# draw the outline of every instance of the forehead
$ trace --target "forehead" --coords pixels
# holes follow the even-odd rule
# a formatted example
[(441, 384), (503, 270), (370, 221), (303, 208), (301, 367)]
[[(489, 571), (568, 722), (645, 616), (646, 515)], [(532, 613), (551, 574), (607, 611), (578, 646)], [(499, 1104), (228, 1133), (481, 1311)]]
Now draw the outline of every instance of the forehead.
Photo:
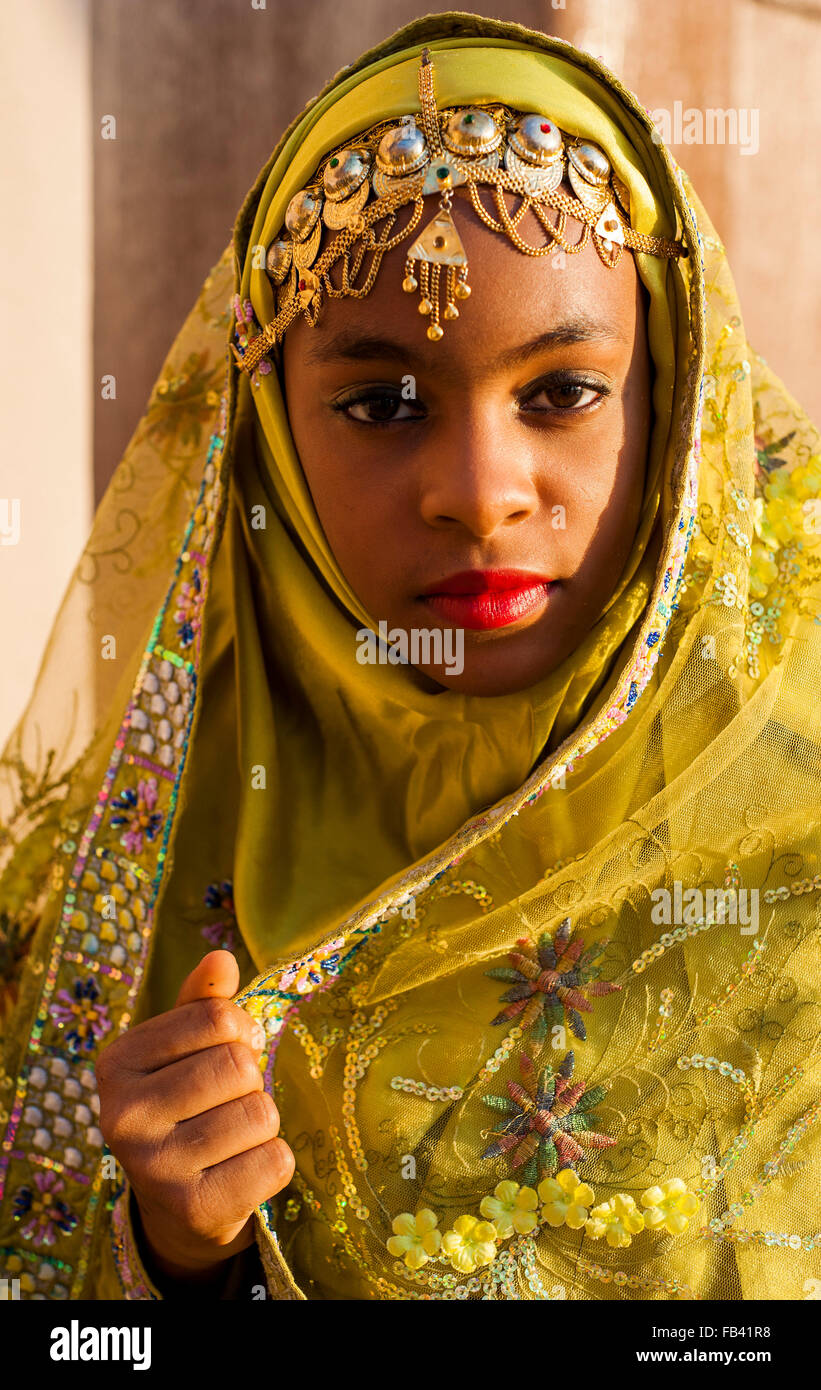
[[(458, 301), (459, 320), (443, 321), (444, 337), (434, 344), (425, 337), (428, 320), (418, 313), (419, 294), (402, 292), (406, 255), (413, 239), (409, 236), (384, 256), (372, 290), (362, 299), (325, 299), (317, 325), (313, 328), (300, 318), (286, 331), (284, 347), (286, 360), (297, 353), (310, 367), (368, 355), (360, 346), (368, 340), (389, 340), (405, 358), (442, 371), (477, 369), (517, 346), (552, 332), (562, 345), (591, 342), (632, 347), (643, 310), (638, 288), (640, 282), (631, 252), (623, 251), (615, 268), (604, 266), (591, 241), (578, 254), (560, 253), (556, 246), (547, 255), (529, 256), (516, 248), (505, 233), (492, 230), (479, 218), (463, 188), (455, 191), (451, 212), (467, 257), (471, 298)], [(545, 231), (529, 211), (516, 227), (526, 244), (544, 245)], [(567, 244), (575, 245), (582, 233), (581, 225), (568, 217), (564, 235)], [(427, 198), (417, 234), (437, 212), (437, 199)], [(394, 231), (407, 223), (411, 209), (403, 208)], [(445, 276), (443, 272), (439, 300), (444, 307)]]

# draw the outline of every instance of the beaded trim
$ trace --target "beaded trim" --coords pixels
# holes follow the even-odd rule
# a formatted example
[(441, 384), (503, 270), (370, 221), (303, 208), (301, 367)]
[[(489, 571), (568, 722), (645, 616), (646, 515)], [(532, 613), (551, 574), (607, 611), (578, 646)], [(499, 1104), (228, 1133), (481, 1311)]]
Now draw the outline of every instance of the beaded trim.
[(808, 1252), (821, 1247), (821, 1233), (812, 1236), (756, 1230), (735, 1230), (713, 1231), (707, 1226), (701, 1228), (699, 1234), (709, 1238), (716, 1243), (733, 1242), (740, 1244), (750, 1243), (769, 1247), (778, 1246), (796, 1251), (802, 1250)]
[(111, 1211), (111, 1239), (115, 1263), (126, 1300), (160, 1301), (161, 1296), (147, 1275), (138, 1252), (130, 1215), (130, 1186), (126, 1183), (125, 1188), (114, 1204)]
[[(162, 879), (195, 712), (201, 644), (201, 614), (208, 587), (208, 568), (224, 494), (220, 473), (228, 413), (229, 366), (224, 390), (215, 410), (218, 423), (207, 450), (200, 490), (183, 538), (170, 586), (155, 621), (97, 799), (79, 841), (68, 840), (62, 848), (73, 857), (40, 997), (0, 1151), (0, 1195), (17, 1225), (20, 1252), (56, 1246), (73, 1276), (68, 1297), (81, 1298), (108, 1172), (103, 1160), (103, 1138), (95, 1119), (99, 1107), (93, 1061), (101, 1041), (129, 1027), (147, 964), (157, 894)], [(112, 1210), (115, 1259), (127, 1297), (141, 1297), (143, 1279), (120, 1197)], [(34, 1275), (36, 1293), (49, 1293), (49, 1280)], [(47, 1190), (60, 1198), (47, 1204), (36, 1198)]]
[(658, 1278), (640, 1276), (620, 1270), (611, 1270), (588, 1260), (578, 1259), (576, 1268), (579, 1272), (587, 1274), (606, 1284), (612, 1282), (617, 1286), (671, 1293), (687, 1300), (700, 1301), (700, 1296), (687, 1285), (676, 1281), (669, 1281)]
[(264, 1204), (257, 1211), (256, 1239), (268, 1285), (268, 1290), (271, 1297), (280, 1301), (305, 1301), (305, 1296), (295, 1283), (281, 1252), (268, 1204)]
[(775, 889), (769, 889), (764, 891), (762, 896), (765, 903), (770, 904), (782, 901), (788, 901), (791, 896), (796, 896), (821, 890), (821, 875), (816, 875), (811, 879), (807, 878), (793, 882), (788, 885), (782, 885)]
[[(821, 1100), (819, 1100), (791, 1127), (775, 1154), (764, 1164), (762, 1176), (743, 1192), (738, 1202), (731, 1204), (728, 1210), (707, 1223), (712, 1234), (726, 1232), (743, 1213), (744, 1207), (752, 1205), (768, 1185), (777, 1177), (788, 1156), (818, 1119), (821, 1114)], [(723, 1162), (720, 1171), (721, 1176), (731, 1166), (741, 1149), (746, 1145), (747, 1135), (751, 1135), (755, 1126), (765, 1112), (763, 1107), (745, 1127), (741, 1134), (745, 1136), (742, 1144), (740, 1135), (731, 1147), (732, 1162)], [(785, 1089), (796, 1082), (802, 1074), (796, 1067), (780, 1085)], [(715, 1186), (719, 1178), (710, 1179), (710, 1189)]]
[[(785, 1094), (803, 1078), (804, 1070), (794, 1066), (752, 1110), (748, 1108), (746, 1121), (707, 1180), (695, 1189), (697, 1195), (703, 1198), (714, 1190), (727, 1172), (735, 1166), (761, 1122)], [(766, 1173), (765, 1180), (743, 1196), (734, 1214), (732, 1209), (722, 1217), (713, 1219), (719, 1224), (710, 1223), (711, 1229), (722, 1229), (728, 1217), (727, 1224), (732, 1224), (735, 1215), (742, 1215), (743, 1205), (751, 1205), (762, 1190), (777, 1173), (783, 1161), (815, 1118), (821, 1105), (820, 1101), (818, 1107), (801, 1118), (791, 1130), (779, 1149), (779, 1156), (765, 1165)]]
[(463, 1088), (457, 1085), (450, 1087), (438, 1087), (419, 1080), (394, 1076), (389, 1083), (391, 1089), (416, 1095), (429, 1101), (448, 1103), (462, 1098), (464, 1094)]
[(673, 1013), (673, 1006), (674, 992), (669, 987), (661, 990), (661, 1002), (658, 1009), (658, 1017), (655, 1031), (648, 1047), (648, 1052), (653, 1053), (666, 1040), (668, 1023)]

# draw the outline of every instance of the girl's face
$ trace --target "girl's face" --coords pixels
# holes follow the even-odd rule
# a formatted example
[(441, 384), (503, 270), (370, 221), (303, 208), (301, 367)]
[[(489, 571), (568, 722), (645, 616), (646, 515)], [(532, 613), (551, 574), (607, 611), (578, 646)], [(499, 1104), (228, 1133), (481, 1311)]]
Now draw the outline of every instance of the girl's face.
[[(591, 243), (579, 255), (528, 257), (485, 227), (459, 189), (452, 210), (465, 247), (473, 292), (439, 342), (428, 341), (418, 295), (401, 290), (406, 243), (387, 255), (369, 296), (326, 301), (316, 328), (299, 318), (284, 339), (284, 387), (293, 437), (321, 524), (341, 571), (372, 619), (404, 632), (411, 654), (413, 630), (463, 629), (464, 664), (435, 662), (436, 655), (457, 651), (458, 638), (422, 640), (418, 651), (435, 659), (417, 667), (439, 685), (475, 695), (501, 695), (538, 683), (577, 647), (598, 617), (622, 574), (635, 535), (643, 495), (651, 413), (651, 381), (643, 292), (630, 252), (623, 253), (616, 269), (605, 268)], [(538, 245), (538, 228), (523, 221), (524, 238)], [(581, 228), (570, 222), (569, 238), (575, 240)]]

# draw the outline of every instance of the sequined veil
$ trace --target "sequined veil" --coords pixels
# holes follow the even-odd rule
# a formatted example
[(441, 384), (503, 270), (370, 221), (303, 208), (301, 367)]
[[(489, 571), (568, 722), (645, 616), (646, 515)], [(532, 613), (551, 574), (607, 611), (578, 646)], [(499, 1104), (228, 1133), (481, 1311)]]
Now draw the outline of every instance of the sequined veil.
[[(248, 651), (244, 507), (256, 497), (248, 440), (257, 398), (228, 350), (264, 306), (248, 255), (272, 207), (312, 171), (273, 177), (315, 108), (379, 63), (414, 66), (429, 43), (448, 84), (447, 55), (510, 47), (565, 62), (650, 146), (650, 121), (639, 102), (591, 56), (515, 26), (450, 14), (415, 22), (338, 76), (286, 133), (246, 199), (231, 241), (178, 336), (104, 501), (57, 620), (31, 701), (0, 761), (2, 1009), (0, 1273), (20, 1280), (23, 1296), (159, 1298), (134, 1241), (128, 1184), (109, 1159), (96, 1120), (95, 1055), (118, 1030), (171, 1004), (179, 980), (211, 945), (236, 950), (244, 984), (237, 1000), (266, 1027), (264, 1070), (297, 1164), (291, 1187), (258, 1210), (257, 1239), (273, 1298), (801, 1299), (818, 1270), (818, 1054), (819, 752), (821, 452), (816, 430), (747, 341), (725, 252), (688, 179), (663, 146), (655, 146), (676, 230), (690, 246), (675, 287), (676, 375), (660, 491), (661, 553), (616, 659), (550, 750), (489, 808), (458, 817), (429, 848), (399, 864), (366, 858), (312, 911), (292, 912), (253, 851), (272, 833), (249, 793), (236, 719), (248, 713), (237, 650)], [(117, 661), (99, 661), (95, 642), (116, 634)], [(272, 901), (291, 935), (266, 925)]]

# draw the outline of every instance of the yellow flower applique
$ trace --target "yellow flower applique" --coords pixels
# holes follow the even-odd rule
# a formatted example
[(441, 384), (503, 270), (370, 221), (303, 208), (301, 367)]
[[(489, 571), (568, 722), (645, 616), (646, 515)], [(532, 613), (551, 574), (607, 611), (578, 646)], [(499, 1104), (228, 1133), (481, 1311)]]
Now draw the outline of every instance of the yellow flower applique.
[(514, 1234), (527, 1234), (537, 1227), (536, 1210), (538, 1206), (538, 1198), (536, 1192), (530, 1187), (522, 1186), (511, 1180), (500, 1181), (495, 1189), (493, 1196), (485, 1196), (480, 1203), (481, 1214), (494, 1224), (498, 1239), (505, 1239)]
[(555, 1178), (546, 1178), (539, 1185), (538, 1192), (544, 1204), (541, 1209), (541, 1219), (554, 1228), (565, 1224), (572, 1229), (580, 1229), (587, 1222), (589, 1215), (588, 1209), (594, 1200), (594, 1194), (592, 1188), (581, 1181), (573, 1169), (567, 1168), (560, 1171)]
[(619, 1193), (607, 1202), (593, 1208), (585, 1225), (587, 1234), (594, 1239), (604, 1238), (612, 1248), (630, 1246), (633, 1236), (644, 1230), (645, 1220), (643, 1214), (639, 1211), (633, 1198), (625, 1194)]
[[(789, 469), (783, 460), (771, 458), (771, 451), (789, 442), (792, 436), (787, 436), (776, 445), (757, 451), (761, 486), (753, 505), (754, 540), (751, 555), (750, 588), (753, 597), (762, 598), (778, 577), (777, 553), (792, 542), (802, 541), (805, 537), (819, 534), (818, 518), (821, 513), (821, 456), (813, 455), (804, 463)], [(777, 469), (773, 463), (782, 464)]]
[(392, 1222), (393, 1236), (388, 1239), (387, 1248), (390, 1254), (400, 1258), (409, 1269), (416, 1270), (422, 1268), (430, 1258), (438, 1254), (442, 1243), (442, 1236), (437, 1227), (439, 1218), (429, 1209), (423, 1208), (414, 1215), (406, 1213), (399, 1214)]
[(671, 1235), (681, 1234), (686, 1228), (690, 1219), (699, 1209), (700, 1199), (687, 1188), (683, 1180), (679, 1178), (673, 1178), (660, 1185), (648, 1188), (641, 1195), (641, 1205), (645, 1207), (644, 1220), (647, 1227), (651, 1229), (664, 1229)]
[(470, 1274), (477, 1268), (491, 1263), (496, 1256), (496, 1227), (490, 1223), (469, 1215), (461, 1215), (454, 1223), (453, 1228), (442, 1237), (442, 1250), (449, 1260), (452, 1267), (460, 1272)]

